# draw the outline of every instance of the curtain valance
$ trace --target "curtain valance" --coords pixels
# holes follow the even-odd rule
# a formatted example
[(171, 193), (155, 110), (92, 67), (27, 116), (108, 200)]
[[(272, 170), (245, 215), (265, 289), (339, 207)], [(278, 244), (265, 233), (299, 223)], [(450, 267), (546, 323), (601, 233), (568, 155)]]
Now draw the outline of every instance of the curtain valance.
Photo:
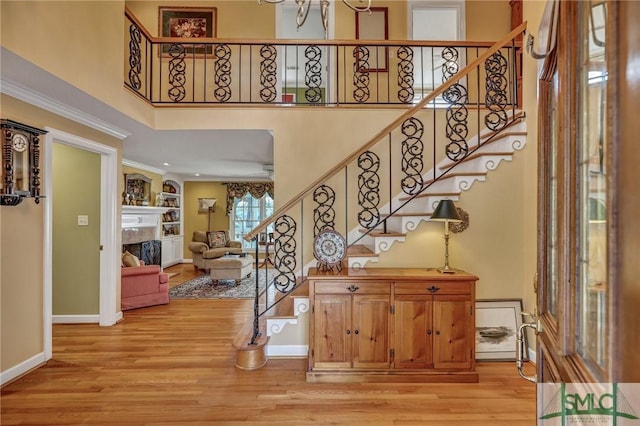
[(227, 202), (226, 211), (227, 215), (230, 215), (234, 204), (234, 198), (241, 198), (249, 193), (255, 198), (262, 198), (265, 194), (269, 194), (273, 199), (274, 195), (274, 187), (273, 182), (226, 182), (227, 188)]

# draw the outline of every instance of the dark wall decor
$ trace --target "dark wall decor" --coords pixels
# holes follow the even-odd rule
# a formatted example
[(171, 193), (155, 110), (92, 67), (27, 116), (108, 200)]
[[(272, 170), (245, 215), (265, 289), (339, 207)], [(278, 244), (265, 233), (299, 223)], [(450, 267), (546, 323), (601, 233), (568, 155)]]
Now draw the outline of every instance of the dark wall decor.
[(40, 168), (39, 164), (40, 156), (40, 136), (47, 132), (42, 130), (10, 120), (2, 119), (0, 123), (2, 131), (2, 178), (0, 182), (0, 205), (16, 206), (21, 203), (24, 198), (32, 197), (37, 204), (40, 198)]
[[(185, 39), (182, 47), (190, 54), (196, 54), (201, 55), (203, 54), (212, 55), (212, 45), (206, 46), (199, 44), (193, 44), (198, 41), (191, 39), (204, 38), (216, 38), (216, 8), (204, 7), (159, 7), (159, 20), (160, 36)], [(171, 52), (172, 44), (167, 43), (162, 45), (162, 52), (166, 54)]]

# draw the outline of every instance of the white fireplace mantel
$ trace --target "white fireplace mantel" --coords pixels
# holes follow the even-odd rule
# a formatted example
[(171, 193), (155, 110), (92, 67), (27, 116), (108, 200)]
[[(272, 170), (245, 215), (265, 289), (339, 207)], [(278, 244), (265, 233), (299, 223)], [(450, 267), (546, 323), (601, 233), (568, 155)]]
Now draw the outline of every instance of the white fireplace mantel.
[(163, 214), (169, 210), (167, 207), (162, 207), (140, 206), (135, 206), (124, 205), (122, 208), (122, 214), (129, 214), (136, 215), (140, 214), (157, 215)]
[(150, 239), (161, 240), (162, 215), (168, 211), (168, 208), (164, 207), (125, 206), (122, 206), (121, 224), (123, 232), (123, 243), (127, 243), (144, 241)]

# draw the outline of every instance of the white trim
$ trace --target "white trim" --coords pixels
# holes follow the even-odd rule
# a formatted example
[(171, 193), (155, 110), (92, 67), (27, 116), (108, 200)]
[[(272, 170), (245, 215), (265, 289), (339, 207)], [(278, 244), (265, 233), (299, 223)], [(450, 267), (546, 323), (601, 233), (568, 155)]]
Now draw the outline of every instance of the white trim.
[(68, 106), (54, 99), (16, 83), (3, 79), (0, 82), (0, 91), (8, 95), (45, 110), (82, 124), (119, 139), (124, 139), (132, 134), (127, 131), (77, 109)]
[(537, 357), (536, 350), (533, 348), (529, 348), (527, 349), (529, 360), (530, 363), (536, 364), (537, 362)]
[(100, 253), (100, 278), (99, 325), (104, 326), (109, 326), (117, 323), (116, 303), (119, 263), (119, 241), (121, 237), (120, 218), (118, 209), (119, 201), (117, 187), (118, 153), (117, 149), (52, 128), (46, 127), (47, 133), (44, 139), (43, 153), (45, 166), (44, 171), (45, 192), (44, 223), (45, 234), (44, 238), (43, 305), (43, 335), (45, 360), (52, 358), (52, 287), (53, 283), (52, 272), (52, 256), (53, 250), (52, 231), (53, 161), (52, 156), (54, 143), (60, 143), (95, 153), (101, 154), (100, 239), (103, 249)]
[(90, 323), (99, 323), (100, 319), (99, 315), (52, 315), (52, 324), (67, 324)]
[(36, 368), (45, 363), (47, 359), (45, 354), (46, 353), (42, 352), (0, 373), (0, 386), (1, 386), (30, 371)]
[(308, 345), (267, 345), (267, 357), (308, 357)]
[(147, 171), (153, 173), (159, 174), (164, 176), (167, 172), (166, 170), (161, 169), (150, 166), (144, 164), (129, 160), (125, 159), (122, 160), (122, 165), (131, 167)]

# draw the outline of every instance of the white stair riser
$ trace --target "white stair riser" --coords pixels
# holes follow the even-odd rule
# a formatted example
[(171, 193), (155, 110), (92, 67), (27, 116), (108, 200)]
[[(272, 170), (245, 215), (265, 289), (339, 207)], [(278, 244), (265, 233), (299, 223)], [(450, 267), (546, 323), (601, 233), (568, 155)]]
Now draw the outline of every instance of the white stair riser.
[(295, 298), (294, 296), (294, 315), (297, 316), (301, 314), (301, 313), (305, 313), (308, 312), (309, 308), (309, 301), (308, 297), (300, 297), (296, 296)]
[(455, 167), (455, 173), (480, 173), (495, 170), (501, 161), (509, 161), (512, 159), (512, 155), (484, 155), (464, 162)]
[(277, 334), (281, 332), (285, 325), (289, 324), (294, 325), (298, 324), (297, 318), (293, 318), (287, 317), (288, 318), (276, 317), (271, 318), (267, 318), (266, 326), (267, 336), (271, 336)]
[(375, 248), (374, 253), (378, 254), (389, 250), (395, 241), (404, 242), (406, 237), (402, 236), (381, 236), (379, 237), (375, 237)]
[(433, 183), (430, 187), (435, 192), (460, 192), (468, 190), (475, 182), (480, 181), (484, 181), (487, 177), (483, 175), (474, 175), (472, 176), (459, 176), (445, 177)]
[[(459, 196), (455, 195), (445, 195), (447, 196), (439, 195), (430, 195), (426, 197), (419, 197), (415, 199), (411, 202), (405, 205), (400, 211), (402, 213), (429, 213), (434, 211), (438, 203), (441, 199), (446, 198), (450, 199), (454, 201), (458, 201)], [(443, 192), (441, 191), (437, 191), (429, 187), (424, 193), (435, 192)]]

